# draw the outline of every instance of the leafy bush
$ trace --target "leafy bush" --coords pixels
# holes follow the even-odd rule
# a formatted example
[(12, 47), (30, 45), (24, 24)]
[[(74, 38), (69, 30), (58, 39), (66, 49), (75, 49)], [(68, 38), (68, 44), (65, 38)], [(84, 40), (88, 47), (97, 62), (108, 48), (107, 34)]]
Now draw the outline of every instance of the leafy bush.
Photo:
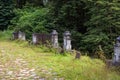
[(15, 9), (14, 12), (16, 13), (16, 17), (11, 21), (12, 25), (8, 28), (10, 29), (14, 29), (14, 31), (20, 31), (18, 30), (25, 32), (27, 34), (27, 38), (30, 38), (32, 33), (36, 32), (41, 33), (46, 33), (47, 31), (47, 30), (44, 26), (45, 22), (46, 24), (45, 16), (46, 18), (46, 14), (49, 10), (46, 8), (32, 7), (25, 7), (22, 9)]

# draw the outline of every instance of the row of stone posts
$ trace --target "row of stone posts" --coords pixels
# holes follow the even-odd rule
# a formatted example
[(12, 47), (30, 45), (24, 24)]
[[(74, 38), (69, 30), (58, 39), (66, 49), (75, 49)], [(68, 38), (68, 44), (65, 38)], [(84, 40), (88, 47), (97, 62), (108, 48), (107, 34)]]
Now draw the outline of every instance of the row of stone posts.
[[(116, 42), (114, 48), (114, 53), (112, 63), (114, 64), (118, 64), (119, 63), (120, 65), (120, 35), (118, 38), (117, 36)], [(63, 49), (67, 51), (70, 51), (72, 49), (71, 42), (71, 33), (69, 31), (65, 31), (63, 34)], [(59, 48), (58, 36), (58, 32), (55, 30), (53, 30), (50, 37), (51, 37), (51, 41), (53, 48)], [(20, 31), (18, 32), (14, 32), (13, 35), (13, 39), (26, 40), (25, 35), (26, 34)], [(35, 44), (37, 43), (39, 36), (39, 34), (38, 33), (34, 33), (32, 36), (32, 43)]]
[[(63, 35), (63, 49), (67, 51), (70, 51), (72, 47), (71, 44), (71, 33), (69, 31), (65, 31), (65, 33)], [(58, 34), (56, 30), (53, 30), (52, 35), (52, 45), (54, 48), (58, 48), (59, 47), (58, 38)]]
[[(69, 31), (65, 31), (63, 34), (63, 49), (67, 51), (70, 51), (72, 49), (71, 42), (71, 33)], [(59, 48), (58, 36), (58, 32), (55, 30), (53, 30), (51, 34), (51, 41), (53, 48)], [(25, 40), (26, 38), (25, 37), (25, 33), (24, 33), (20, 31), (18, 32), (14, 32), (13, 35), (13, 39)], [(37, 38), (38, 33), (36, 33), (32, 35), (32, 43), (35, 44), (37, 43), (38, 37)]]

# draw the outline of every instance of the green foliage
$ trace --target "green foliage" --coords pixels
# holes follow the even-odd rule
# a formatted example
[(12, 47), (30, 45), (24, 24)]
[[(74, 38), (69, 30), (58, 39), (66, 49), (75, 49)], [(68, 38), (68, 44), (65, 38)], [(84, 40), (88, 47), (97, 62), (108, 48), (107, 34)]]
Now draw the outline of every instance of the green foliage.
[(113, 52), (113, 45), (114, 45), (113, 43), (117, 36), (119, 36), (120, 32), (119, 33), (120, 27), (120, 4), (119, 6), (120, 2), (118, 0), (108, 1), (110, 0), (103, 1), (105, 0), (87, 0), (85, 1), (87, 10), (88, 10), (87, 15), (90, 15), (87, 17), (89, 17), (87, 21), (85, 23), (86, 28), (87, 26), (87, 31), (84, 37), (83, 36), (83, 41), (81, 42), (85, 43), (86, 46), (85, 46), (87, 50), (91, 50), (89, 51), (93, 52), (97, 49), (99, 45), (102, 45), (102, 47), (104, 51), (106, 54), (106, 56), (110, 57), (112, 52)]
[(107, 57), (111, 57), (111, 55), (113, 51), (113, 43), (118, 35), (120, 34), (119, 29), (120, 31), (120, 2), (117, 0), (96, 0), (72, 0), (68, 1), (64, 0), (51, 0), (53, 1), (52, 5), (50, 12), (48, 16), (49, 17), (48, 21), (49, 29), (55, 29), (57, 30), (62, 34), (61, 32), (63, 32), (66, 30), (70, 30), (72, 34), (72, 38), (73, 48), (79, 49), (83, 51), (88, 51), (89, 55), (94, 55), (94, 54), (99, 47), (100, 44), (103, 50), (103, 51)]
[(51, 5), (53, 6), (50, 6), (50, 11), (47, 17), (48, 22), (47, 22), (46, 26), (49, 30), (50, 32), (52, 28), (53, 29), (56, 29), (59, 33), (60, 42), (62, 42), (62, 36), (64, 31), (69, 30), (71, 31), (72, 35), (72, 43), (74, 48), (79, 49), (80, 44), (81, 46), (80, 42), (82, 34), (84, 34), (85, 30), (86, 31), (84, 26), (83, 25), (83, 24), (85, 20), (85, 15), (84, 11), (85, 12), (83, 8), (84, 7), (84, 3), (83, 5), (82, 1), (70, 0), (71, 1), (61, 0), (63, 1), (59, 0), (52, 0)]
[(14, 0), (0, 0), (0, 30), (8, 29), (7, 28), (10, 23), (10, 20), (14, 17), (13, 8), (14, 10), (13, 1)]
[[(73, 0), (51, 0), (51, 1), (49, 4), (48, 8), (43, 8), (28, 6), (22, 9), (17, 9), (15, 10), (16, 16), (11, 22), (12, 22), (12, 27), (9, 27), (12, 29), (19, 30), (23, 31), (27, 33), (27, 37), (30, 37), (33, 32), (43, 33), (47, 32), (51, 32), (51, 30), (55, 29), (58, 31), (59, 35), (60, 43), (62, 43), (62, 38), (63, 32), (67, 30), (71, 31), (72, 35), (72, 44), (74, 49), (77, 49), (88, 53), (88, 54), (93, 56), (96, 52), (98, 49), (100, 45), (102, 49), (106, 56), (110, 58), (112, 53), (113, 53), (113, 48), (114, 42), (116, 38), (120, 33), (119, 31), (120, 29), (120, 2), (117, 0)], [(35, 0), (35, 2), (40, 2), (37, 0)], [(33, 2), (30, 0), (29, 4), (30, 3)]]
[(32, 7), (26, 7), (22, 9), (15, 9), (14, 12), (16, 13), (16, 17), (10, 22), (14, 25), (12, 25), (8, 28), (10, 29), (14, 29), (16, 31), (20, 31), (18, 30), (25, 32), (27, 34), (27, 38), (30, 38), (32, 33), (36, 32), (39, 33), (46, 33), (47, 31), (47, 30), (44, 26), (45, 22), (46, 24), (45, 16), (46, 18), (46, 14), (49, 10), (46, 8)]

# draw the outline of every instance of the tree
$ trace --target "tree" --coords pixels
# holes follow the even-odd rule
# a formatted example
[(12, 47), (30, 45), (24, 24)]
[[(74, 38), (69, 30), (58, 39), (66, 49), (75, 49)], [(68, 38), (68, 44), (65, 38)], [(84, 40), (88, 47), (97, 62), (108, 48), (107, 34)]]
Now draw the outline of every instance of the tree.
[[(28, 32), (32, 32), (30, 30), (34, 30), (38, 32), (40, 32), (41, 28), (45, 29), (47, 29), (48, 32), (50, 32), (54, 29), (56, 29), (59, 33), (60, 38), (60, 42), (62, 42), (62, 38), (63, 32), (67, 30), (71, 31), (72, 35), (72, 40), (73, 48), (76, 49), (83, 51), (88, 53), (88, 54), (93, 56), (95, 53), (100, 51), (101, 49), (104, 53), (105, 51), (106, 56), (111, 57), (111, 55), (113, 51), (113, 47), (115, 39), (120, 33), (120, 1), (118, 0), (49, 0), (50, 2), (47, 11), (49, 11), (49, 12), (42, 16), (43, 12), (38, 12), (32, 13), (34, 11), (30, 5), (32, 12), (31, 12), (28, 14), (26, 14), (26, 11), (30, 11), (30, 9), (25, 10), (22, 16), (21, 14), (12, 22), (17, 21), (17, 25), (22, 26), (20, 27), (22, 30), (26, 30), (27, 29)], [(39, 5), (35, 3), (43, 0), (29, 0), (29, 3), (33, 3), (35, 5)], [(18, 11), (18, 13), (22, 13), (20, 12)], [(29, 28), (29, 30), (28, 30), (27, 28)]]
[(83, 46), (92, 53), (95, 53), (99, 46), (100, 45), (102, 46), (103, 50), (105, 53), (107, 57), (111, 57), (111, 56), (113, 52), (113, 47), (114, 43), (113, 42), (115, 41), (116, 37), (120, 35), (120, 4), (119, 6), (120, 2), (119, 0), (88, 0), (84, 1), (86, 3), (86, 7), (88, 10), (89, 11), (85, 14), (90, 15), (87, 17), (89, 17), (87, 21), (85, 23), (86, 28), (87, 26), (87, 31), (85, 35), (82, 39), (82, 43), (84, 43), (84, 45)]
[(14, 6), (13, 5), (13, 0), (0, 0), (0, 30), (8, 29), (7, 28), (10, 23), (11, 18), (12, 19), (14, 15), (13, 10)]
[(120, 32), (120, 1), (118, 0), (61, 0), (52, 0), (52, 7), (50, 8), (51, 10), (49, 14), (48, 24), (46, 27), (50, 29), (55, 29), (59, 31), (62, 35), (61, 31), (62, 32), (66, 31), (64, 30), (69, 30), (73, 33), (72, 38), (73, 38), (72, 43), (74, 44), (73, 47), (79, 49), (83, 51), (88, 51), (89, 55), (94, 55), (101, 45), (101, 49), (102, 48), (106, 55), (106, 56), (110, 57), (113, 51), (113, 43), (116, 37), (119, 36)]
[[(85, 5), (82, 1), (78, 0), (77, 1), (75, 0), (52, 0), (52, 4), (51, 2), (52, 7), (49, 8), (51, 9), (48, 16), (48, 24), (46, 26), (49, 30), (54, 29), (56, 29), (60, 34), (59, 36), (62, 38), (61, 34), (62, 36), (62, 34), (65, 30), (69, 30), (71, 31), (73, 35), (72, 36), (73, 38), (72, 43), (76, 45), (73, 45), (74, 48), (78, 48), (80, 45), (79, 40), (86, 30), (84, 26), (83, 27), (85, 20), (85, 11), (84, 7)], [(61, 38), (60, 42), (62, 42), (62, 40)], [(76, 44), (77, 43), (79, 44)]]

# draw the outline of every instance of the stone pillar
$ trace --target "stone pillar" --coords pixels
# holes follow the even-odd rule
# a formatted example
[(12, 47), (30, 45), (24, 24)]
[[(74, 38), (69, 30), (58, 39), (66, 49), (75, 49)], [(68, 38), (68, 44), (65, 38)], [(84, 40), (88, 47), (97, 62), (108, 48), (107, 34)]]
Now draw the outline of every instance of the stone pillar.
[(33, 44), (37, 44), (37, 37), (34, 33), (32, 36), (32, 42)]
[(64, 50), (69, 51), (70, 51), (72, 46), (71, 45), (71, 37), (70, 39), (71, 33), (68, 31), (67, 31), (62, 35), (64, 36), (63, 40), (64, 42), (63, 46)]
[(26, 34), (20, 31), (18, 33), (18, 39), (21, 40), (26, 40), (25, 35)]
[(53, 30), (51, 34), (52, 42), (53, 49), (54, 48), (58, 48), (59, 44), (58, 43), (58, 32), (55, 30)]
[(120, 62), (120, 35), (118, 38), (117, 36), (116, 43), (114, 46), (114, 54), (113, 59), (113, 63)]
[(18, 38), (18, 32), (13, 32), (13, 40), (19, 39)]
[(82, 54), (78, 51), (75, 51), (76, 54), (75, 59), (80, 59), (81, 55)]

